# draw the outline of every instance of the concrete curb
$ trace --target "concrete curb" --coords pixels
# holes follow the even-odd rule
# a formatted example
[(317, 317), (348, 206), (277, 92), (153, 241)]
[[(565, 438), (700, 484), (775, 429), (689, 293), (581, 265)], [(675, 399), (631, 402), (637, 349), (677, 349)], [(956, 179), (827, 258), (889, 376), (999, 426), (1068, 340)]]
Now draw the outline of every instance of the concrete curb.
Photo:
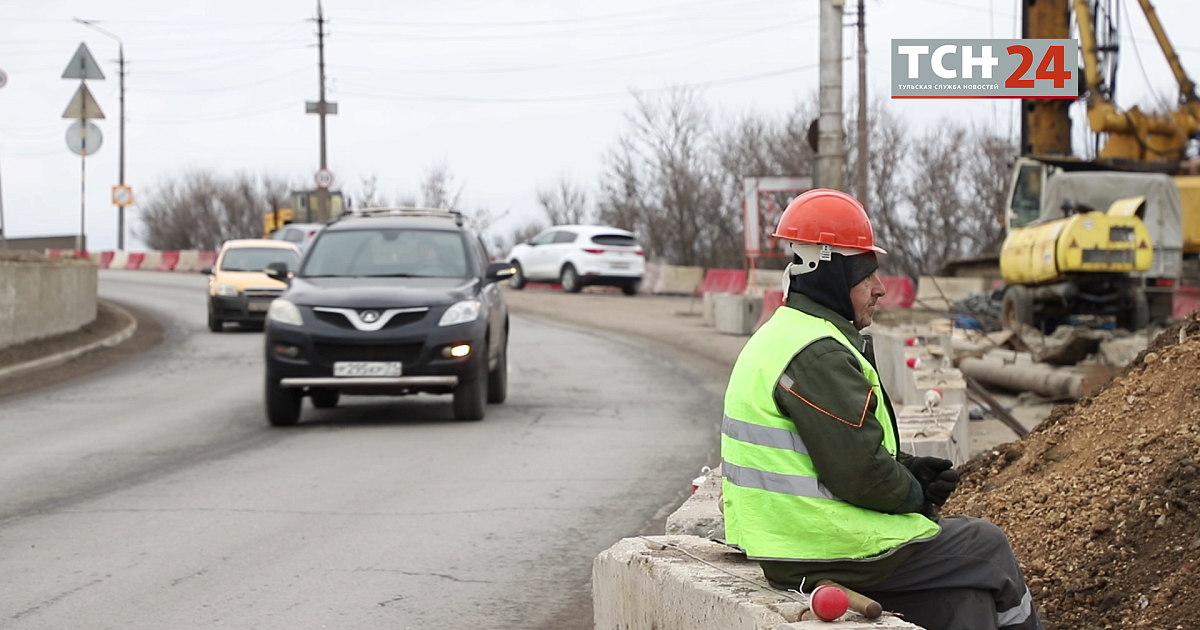
[(116, 333), (106, 338), (82, 346), (30, 361), (10, 366), (0, 369), (0, 379), (16, 375), (28, 371), (60, 364), (99, 348), (115, 346), (133, 336), (137, 329), (137, 319), (125, 309), (111, 302), (105, 302), (121, 315), (128, 319), (129, 323)]

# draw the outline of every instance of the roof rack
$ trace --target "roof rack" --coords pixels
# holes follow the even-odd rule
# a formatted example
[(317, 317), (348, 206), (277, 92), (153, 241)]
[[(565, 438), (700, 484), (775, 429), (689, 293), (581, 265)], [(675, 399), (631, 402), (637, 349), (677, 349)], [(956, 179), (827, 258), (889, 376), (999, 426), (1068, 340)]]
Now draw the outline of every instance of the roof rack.
[(453, 219), (459, 226), (463, 225), (465, 217), (460, 211), (437, 208), (411, 207), (397, 206), (395, 207), (375, 207), (356, 209), (349, 215), (364, 217), (381, 217), (385, 216), (406, 217), (433, 217)]

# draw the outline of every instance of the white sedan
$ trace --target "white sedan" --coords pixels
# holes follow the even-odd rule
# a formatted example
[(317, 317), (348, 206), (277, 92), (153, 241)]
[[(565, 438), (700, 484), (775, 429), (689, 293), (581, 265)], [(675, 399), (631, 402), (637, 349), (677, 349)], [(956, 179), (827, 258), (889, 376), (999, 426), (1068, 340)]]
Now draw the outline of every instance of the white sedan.
[(619, 286), (627, 296), (637, 293), (644, 271), (644, 251), (631, 232), (614, 227), (578, 225), (559, 225), (547, 229), (529, 241), (516, 245), (508, 255), (508, 260), (517, 271), (510, 281), (510, 286), (515, 289), (522, 289), (527, 282), (559, 282), (565, 292), (574, 293), (589, 285)]

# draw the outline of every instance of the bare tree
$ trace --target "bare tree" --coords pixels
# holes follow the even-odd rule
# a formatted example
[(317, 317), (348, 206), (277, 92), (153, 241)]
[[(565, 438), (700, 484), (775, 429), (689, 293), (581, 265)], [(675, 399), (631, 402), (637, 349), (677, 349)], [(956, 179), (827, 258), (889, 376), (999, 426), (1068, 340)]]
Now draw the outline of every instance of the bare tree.
[(699, 101), (694, 91), (680, 87), (659, 99), (637, 96), (637, 109), (626, 116), (631, 130), (621, 138), (608, 157), (608, 168), (601, 181), (600, 217), (603, 221), (638, 232), (650, 255), (681, 265), (704, 265), (713, 259), (714, 245), (730, 236), (714, 225), (713, 217), (719, 215), (722, 203), (716, 173), (716, 163), (709, 112)]
[(968, 233), (974, 254), (997, 254), (1005, 237), (1004, 224), (1011, 167), (1020, 152), (1016, 140), (997, 135), (985, 129), (977, 128), (974, 132), (973, 150), (969, 156), (966, 169), (967, 195), (970, 211), (966, 213), (971, 225)]
[(461, 211), (460, 205), (465, 187), (460, 185), (456, 190), (453, 176), (446, 165), (440, 163), (427, 171), (420, 184), (421, 198), (421, 205), (430, 208), (441, 208), (456, 211)]
[(552, 225), (585, 224), (589, 222), (592, 213), (588, 203), (588, 196), (586, 190), (570, 181), (566, 176), (562, 176), (554, 187), (540, 188), (537, 192), (538, 201)]
[(258, 238), (262, 236), (264, 214), (288, 205), (287, 192), (289, 188), (287, 180), (269, 176), (256, 177), (245, 173), (223, 178), (208, 171), (191, 171), (176, 179), (164, 181), (148, 192), (141, 206), (141, 224), (136, 233), (150, 248), (164, 250), (194, 249), (215, 250), (226, 240), (238, 238)]

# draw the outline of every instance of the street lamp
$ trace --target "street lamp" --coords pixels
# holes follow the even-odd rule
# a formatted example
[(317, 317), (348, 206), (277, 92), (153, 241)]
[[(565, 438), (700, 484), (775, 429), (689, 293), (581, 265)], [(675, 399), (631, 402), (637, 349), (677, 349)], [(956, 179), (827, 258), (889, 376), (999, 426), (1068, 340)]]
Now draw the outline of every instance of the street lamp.
[[(123, 42), (120, 37), (100, 27), (92, 20), (85, 20), (75, 17), (75, 21), (114, 39), (119, 43), (119, 88), (120, 94), (119, 99), (120, 103), (119, 124), (119, 185), (125, 187), (125, 96), (125, 61), (123, 51)], [(118, 237), (117, 250), (124, 250), (125, 224), (125, 206), (121, 204), (118, 208)]]

